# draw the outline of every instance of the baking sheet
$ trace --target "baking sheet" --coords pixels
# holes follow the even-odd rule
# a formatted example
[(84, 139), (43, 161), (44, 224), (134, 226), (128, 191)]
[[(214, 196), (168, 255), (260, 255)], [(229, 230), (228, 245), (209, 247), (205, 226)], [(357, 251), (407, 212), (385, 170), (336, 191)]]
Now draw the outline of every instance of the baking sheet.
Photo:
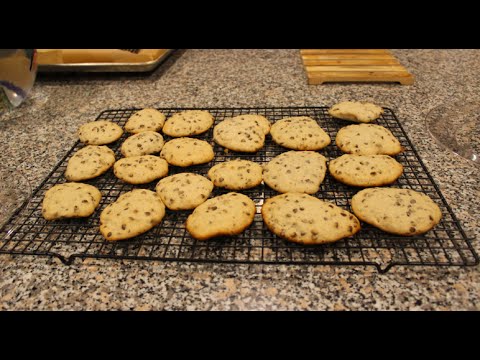
[(38, 64), (38, 72), (147, 72), (153, 70), (169, 57), (175, 49), (165, 49), (165, 51), (153, 60), (141, 62), (93, 62), (71, 63), (66, 63)]

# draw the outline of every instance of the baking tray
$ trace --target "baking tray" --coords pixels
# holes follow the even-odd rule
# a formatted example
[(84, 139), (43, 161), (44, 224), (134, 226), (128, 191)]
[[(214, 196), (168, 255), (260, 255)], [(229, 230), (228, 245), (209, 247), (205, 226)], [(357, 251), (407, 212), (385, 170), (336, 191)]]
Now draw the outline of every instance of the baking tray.
[(38, 72), (148, 72), (153, 70), (169, 57), (175, 49), (165, 49), (167, 50), (156, 59), (144, 62), (126, 63), (97, 63), (93, 62), (85, 63), (76, 63), (54, 64), (38, 64)]
[[(45, 191), (55, 185), (66, 181), (64, 174), (69, 157), (83, 146), (80, 142), (76, 143), (34, 192), (30, 202), (17, 212), (0, 232), (0, 254), (54, 256), (69, 265), (75, 259), (95, 258), (226, 263), (272, 264), (289, 264), (357, 266), (374, 265), (382, 274), (395, 265), (416, 266), (463, 266), (479, 264), (479, 259), (463, 229), (421, 160), (418, 154), (392, 110), (385, 109), (384, 114), (376, 122), (386, 127), (398, 138), (405, 151), (395, 157), (404, 167), (403, 175), (391, 186), (412, 189), (427, 194), (440, 206), (443, 216), (441, 221), (434, 229), (423, 235), (408, 237), (392, 235), (364, 223), (361, 230), (352, 237), (330, 244), (308, 246), (291, 243), (272, 234), (263, 223), (260, 211), (264, 200), (279, 194), (263, 184), (252, 189), (241, 191), (255, 202), (257, 211), (252, 225), (240, 235), (201, 241), (194, 240), (185, 229), (184, 223), (191, 211), (166, 211), (166, 215), (161, 223), (148, 232), (130, 240), (114, 242), (107, 242), (98, 231), (99, 215), (106, 206), (117, 199), (119, 195), (134, 188), (143, 188), (154, 190), (157, 181), (141, 186), (127, 184), (116, 178), (111, 170), (99, 177), (86, 182), (99, 188), (103, 195), (99, 208), (89, 219), (66, 219), (48, 222), (41, 216), (41, 205)], [(329, 159), (343, 155), (334, 142), (337, 130), (351, 123), (333, 118), (328, 114), (328, 107), (283, 107), (279, 108), (207, 108), (215, 118), (216, 124), (225, 118), (243, 114), (262, 114), (274, 122), (287, 116), (309, 116), (317, 120), (319, 124), (332, 138), (332, 144), (319, 151)], [(226, 152), (212, 140), (212, 128), (207, 133), (197, 136), (214, 145), (215, 157), (210, 163), (184, 168), (170, 166), (169, 174), (190, 171), (205, 175), (211, 166), (235, 158), (247, 159), (263, 164), (279, 154), (288, 150), (274, 143), (268, 134), (264, 148), (253, 154)], [(347, 186), (336, 181), (327, 173), (319, 191), (315, 194), (318, 198), (332, 202), (351, 212), (350, 199), (360, 189)], [(98, 116), (96, 120), (110, 120), (122, 126), (137, 109), (106, 110)], [(124, 134), (120, 140), (108, 146), (115, 152), (117, 158), (121, 157), (120, 146), (128, 135)], [(158, 108), (168, 116), (184, 108)], [(229, 191), (215, 187), (211, 196), (216, 196)]]

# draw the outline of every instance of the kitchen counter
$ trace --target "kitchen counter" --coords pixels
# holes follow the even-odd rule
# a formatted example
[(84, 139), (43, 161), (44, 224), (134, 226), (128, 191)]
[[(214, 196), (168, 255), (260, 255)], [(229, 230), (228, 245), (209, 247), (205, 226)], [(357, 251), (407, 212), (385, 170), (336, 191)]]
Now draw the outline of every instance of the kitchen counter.
[[(89, 74), (54, 75), (40, 74), (29, 101), (6, 119), (0, 130), (0, 162), (20, 169), (36, 188), (77, 139), (75, 133), (79, 125), (92, 120), (104, 109), (139, 107), (217, 107), (316, 106), (329, 105), (342, 100), (367, 100), (393, 109), (432, 175), (473, 243), (476, 250), (480, 254), (480, 173), (473, 164), (438, 147), (425, 130), (424, 119), (429, 110), (438, 105), (463, 99), (467, 101), (480, 101), (480, 50), (392, 50), (400, 61), (416, 77), (413, 87), (394, 84), (340, 84), (308, 85), (298, 50), (184, 50), (176, 52), (152, 74), (115, 75)], [(0, 310), (34, 309), (93, 310), (121, 309), (150, 310), (364, 310), (480, 310), (480, 267), (414, 267), (394, 266), (387, 274), (379, 274), (373, 266), (301, 266), (202, 264), (99, 260), (77, 260), (67, 267), (55, 259), (41, 257), (0, 255)]]

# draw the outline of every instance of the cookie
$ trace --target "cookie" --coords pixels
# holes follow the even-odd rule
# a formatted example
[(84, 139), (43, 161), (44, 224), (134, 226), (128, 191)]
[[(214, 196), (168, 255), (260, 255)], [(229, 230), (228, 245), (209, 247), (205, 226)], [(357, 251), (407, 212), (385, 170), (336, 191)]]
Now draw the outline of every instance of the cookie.
[(80, 183), (66, 183), (55, 185), (45, 192), (44, 198), (42, 204), (42, 215), (47, 220), (53, 220), (63, 218), (76, 218), (87, 217), (93, 214), (93, 213), (98, 206), (102, 196), (100, 191), (92, 185)]
[(122, 128), (118, 125), (110, 121), (102, 120), (91, 122), (81, 125), (78, 131), (78, 135), (81, 142), (88, 145), (102, 145), (109, 144), (117, 140), (122, 136), (123, 132)]
[(264, 166), (263, 177), (264, 182), (270, 187), (275, 190), (282, 193), (293, 192), (313, 194), (319, 190), (320, 186), (324, 179), (326, 171), (326, 158), (322, 155), (312, 151), (288, 151), (277, 156)]
[(390, 188), (371, 188), (362, 190), (352, 197), (351, 205), (354, 213), (361, 220), (389, 233), (406, 236), (418, 235), (426, 232), (433, 228), (441, 220), (442, 214), (438, 205), (430, 198), (424, 194), (410, 189)]
[(241, 115), (231, 118), (237, 121), (243, 121), (252, 123), (260, 127), (263, 131), (266, 136), (270, 131), (271, 125), (271, 124), (269, 120), (265, 117), (261, 115), (253, 114), (244, 114), (246, 115)]
[(263, 169), (261, 165), (251, 161), (238, 159), (221, 163), (214, 166), (208, 171), (208, 176), (213, 182), (215, 186), (233, 190), (239, 190), (248, 189), (257, 186), (262, 182), (262, 175)]
[(79, 150), (69, 159), (66, 170), (65, 176), (68, 181), (81, 181), (94, 178), (106, 172), (115, 162), (114, 152), (106, 146), (88, 145)]
[(329, 162), (329, 173), (338, 181), (351, 186), (365, 187), (380, 186), (391, 184), (399, 178), (403, 171), (403, 166), (393, 158), (387, 155), (357, 155), (345, 154)]
[(304, 244), (313, 245), (333, 242), (353, 235), (360, 230), (360, 222), (354, 215), (333, 204), (309, 195), (296, 193), (289, 193), (273, 197), (266, 200), (262, 207), (262, 217), (269, 230), (275, 234), (289, 241)]
[(241, 152), (256, 152), (263, 147), (265, 140), (265, 134), (263, 129), (254, 123), (249, 121), (239, 121), (233, 118), (228, 118), (216, 125), (213, 132), (213, 138), (216, 143), (230, 150)]
[(130, 184), (145, 184), (157, 179), (164, 177), (168, 174), (168, 164), (165, 160), (153, 155), (145, 155), (141, 156), (134, 156), (118, 160), (114, 165), (114, 173), (116, 177)]
[(174, 137), (182, 137), (202, 134), (210, 129), (214, 122), (214, 118), (208, 111), (200, 110), (186, 110), (174, 114), (166, 120), (163, 129), (164, 134)]
[(156, 153), (160, 152), (163, 147), (164, 143), (163, 136), (157, 132), (151, 131), (146, 131), (134, 135), (127, 138), (123, 143), (121, 147), (121, 152), (123, 156), (127, 157), (132, 156), (136, 156), (147, 155)]
[(156, 190), (163, 202), (170, 210), (186, 210), (193, 209), (202, 203), (205, 202), (212, 192), (214, 186), (212, 182), (203, 176), (193, 173), (179, 173), (165, 178), (159, 181), (156, 187)]
[(152, 131), (156, 132), (161, 130), (165, 123), (166, 116), (162, 113), (155, 109), (147, 108), (136, 112), (129, 118), (125, 125), (125, 129), (127, 132), (137, 134), (146, 131)]
[(287, 148), (297, 150), (319, 150), (329, 145), (331, 142), (329, 135), (322, 129), (314, 119), (304, 116), (300, 116), (296, 117), (291, 117), (280, 120), (273, 124), (270, 131), (271, 136), (275, 143)]
[(371, 103), (365, 102), (348, 101), (344, 101), (336, 104), (331, 107), (327, 112), (333, 117), (345, 120), (361, 123), (368, 123), (373, 121), (380, 117), (380, 115), (384, 112), (381, 107)]
[(115, 202), (110, 204), (104, 209), (100, 215), (100, 231), (106, 240), (112, 241), (128, 239), (146, 232), (161, 222), (165, 214), (165, 207), (160, 198), (155, 192), (144, 189), (136, 189), (121, 195)]
[(387, 129), (385, 127), (373, 124), (359, 124), (357, 125), (351, 125), (341, 128), (338, 132), (335, 140), (336, 144), (341, 151), (345, 153), (349, 153), (359, 155), (396, 155), (402, 152), (403, 148), (397, 138)]
[(210, 162), (214, 157), (214, 152), (212, 147), (208, 142), (193, 138), (179, 138), (168, 141), (164, 146), (159, 156), (163, 158), (170, 164), (176, 166), (184, 167)]
[(245, 230), (253, 221), (256, 210), (254, 202), (248, 197), (242, 194), (231, 192), (208, 200), (197, 207), (187, 219), (186, 224), (186, 229), (195, 239), (202, 240), (220, 236), (229, 236), (239, 234)]

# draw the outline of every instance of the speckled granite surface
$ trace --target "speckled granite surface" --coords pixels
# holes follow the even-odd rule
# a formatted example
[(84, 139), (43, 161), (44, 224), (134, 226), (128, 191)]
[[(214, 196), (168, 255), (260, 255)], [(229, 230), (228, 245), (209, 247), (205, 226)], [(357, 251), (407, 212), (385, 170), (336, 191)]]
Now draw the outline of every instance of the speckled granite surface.
[[(480, 50), (393, 50), (400, 60), (417, 78), (414, 86), (392, 84), (334, 84), (311, 86), (307, 85), (298, 50), (189, 50), (177, 52), (151, 75), (86, 75), (76, 74), (65, 76), (40, 75), (30, 100), (16, 112), (4, 118), (0, 128), (0, 162), (21, 169), (35, 188), (75, 141), (75, 131), (80, 124), (92, 120), (104, 109), (136, 107), (309, 106), (330, 105), (338, 101), (350, 99), (370, 100), (394, 110), (440, 188), (469, 236), (474, 237), (473, 245), (480, 253), (480, 175), (476, 166), (441, 149), (429, 138), (424, 126), (424, 119), (429, 110), (438, 105), (462, 99), (480, 101)], [(286, 266), (199, 264), (95, 260), (77, 261), (68, 267), (54, 259), (0, 255), (0, 309), (54, 309), (77, 310), (83, 309), (192, 310), (341, 310), (345, 309), (480, 310), (480, 272), (478, 267), (458, 268), (419, 268), (394, 267), (386, 274), (378, 274), (374, 267)]]

